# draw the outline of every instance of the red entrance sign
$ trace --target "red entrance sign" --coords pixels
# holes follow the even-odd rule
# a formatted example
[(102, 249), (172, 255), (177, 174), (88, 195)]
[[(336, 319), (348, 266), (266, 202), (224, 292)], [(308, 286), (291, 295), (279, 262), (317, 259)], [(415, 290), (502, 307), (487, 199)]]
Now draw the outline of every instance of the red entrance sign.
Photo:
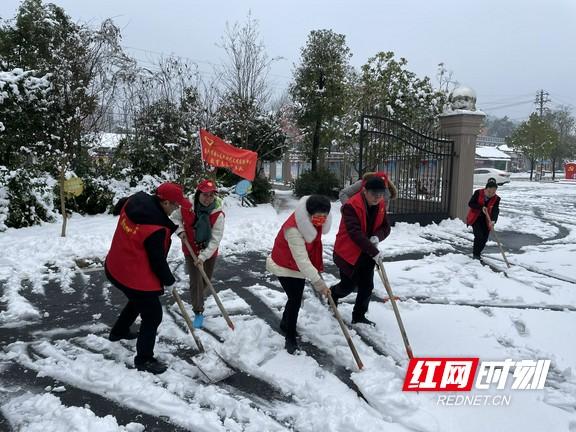
[(573, 163), (566, 163), (564, 169), (565, 167), (565, 178), (567, 179), (576, 180), (576, 163), (572, 162)]

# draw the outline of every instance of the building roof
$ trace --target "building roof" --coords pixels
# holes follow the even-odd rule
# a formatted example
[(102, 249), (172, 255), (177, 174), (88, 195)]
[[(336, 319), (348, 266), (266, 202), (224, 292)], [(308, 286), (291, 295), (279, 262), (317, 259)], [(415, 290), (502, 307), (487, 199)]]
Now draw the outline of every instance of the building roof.
[(495, 147), (476, 146), (475, 154), (478, 159), (491, 160), (507, 160), (505, 161), (511, 160), (511, 157), (502, 151)]

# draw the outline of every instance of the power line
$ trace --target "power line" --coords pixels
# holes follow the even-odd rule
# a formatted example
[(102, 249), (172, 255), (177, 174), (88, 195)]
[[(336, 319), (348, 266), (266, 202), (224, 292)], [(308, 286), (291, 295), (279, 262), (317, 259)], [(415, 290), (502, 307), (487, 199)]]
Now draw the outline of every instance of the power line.
[(130, 49), (147, 53), (152, 54), (163, 56), (169, 56), (189, 60), (195, 63), (204, 63), (209, 64), (213, 66), (218, 66), (218, 64), (211, 62), (207, 61), (184, 56), (177, 55), (172, 53), (173, 54), (167, 54), (163, 52), (156, 51), (140, 48), (130, 46), (122, 45), (122, 47), (126, 49)]
[[(161, 72), (161, 70), (158, 66), (158, 64), (153, 62), (154, 61), (145, 60), (135, 57), (134, 56), (134, 60), (135, 60), (139, 63), (149, 65), (155, 68), (146, 68), (148, 69), (152, 72)], [(217, 76), (217, 75), (197, 68), (194, 72), (200, 75), (211, 77), (213, 77)]]
[[(187, 60), (191, 61), (195, 63), (203, 63), (208, 64), (214, 67), (219, 67), (224, 66), (220, 63), (215, 63), (210, 61), (197, 59), (185, 56), (178, 55), (173, 53), (172, 54), (168, 54), (164, 52), (156, 51), (135, 47), (123, 45), (122, 44), (122, 48), (135, 50), (151, 54), (162, 56), (169, 56)], [(268, 75), (282, 78), (290, 80), (293, 78), (281, 74), (269, 73)]]
[[(576, 106), (574, 103), (568, 102), (561, 97), (560, 98), (557, 94), (549, 92), (551, 93), (549, 94), (555, 98), (553, 99), (555, 99), (559, 100), (562, 104), (573, 108), (576, 108)], [(558, 103), (557, 105), (559, 105)]]
[(533, 95), (533, 93), (527, 93), (519, 95), (511, 96), (500, 99), (493, 100), (483, 101), (484, 104), (493, 105), (497, 105), (507, 103), (512, 103), (517, 101), (520, 99), (525, 99), (525, 98)]
[[(141, 64), (148, 65), (152, 67), (147, 67), (145, 68), (151, 72), (162, 72), (158, 64), (154, 62), (149, 60), (145, 60), (134, 56), (134, 60)], [(194, 72), (202, 76), (212, 78), (218, 78), (219, 74), (212, 72), (204, 71), (198, 68)], [(282, 86), (269, 82), (267, 86), (276, 89), (280, 91), (284, 91), (287, 87), (286, 86)]]
[(483, 107), (483, 109), (488, 110), (499, 110), (505, 108), (530, 104), (534, 104), (532, 100), (525, 100), (527, 101), (523, 101), (509, 104), (501, 105), (497, 105), (490, 107)]

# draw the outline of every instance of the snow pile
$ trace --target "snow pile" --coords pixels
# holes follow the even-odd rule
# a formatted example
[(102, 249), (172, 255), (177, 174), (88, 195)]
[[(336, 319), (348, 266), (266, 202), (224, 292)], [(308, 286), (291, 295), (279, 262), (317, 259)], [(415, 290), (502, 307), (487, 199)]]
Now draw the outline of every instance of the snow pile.
[(64, 406), (57, 397), (51, 394), (37, 395), (27, 393), (9, 401), (3, 408), (4, 412), (8, 414), (8, 419), (13, 429), (23, 432), (53, 432), (72, 431), (95, 432), (142, 432), (146, 429), (140, 423), (130, 423), (125, 426), (119, 426), (115, 418), (109, 415), (103, 417), (97, 417), (89, 408), (69, 407)]

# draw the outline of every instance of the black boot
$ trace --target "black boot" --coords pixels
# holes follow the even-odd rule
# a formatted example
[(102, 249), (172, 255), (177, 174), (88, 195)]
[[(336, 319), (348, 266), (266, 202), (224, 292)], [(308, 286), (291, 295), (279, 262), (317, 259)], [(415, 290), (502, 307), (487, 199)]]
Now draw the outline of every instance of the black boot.
[(362, 317), (353, 317), (352, 320), (352, 324), (366, 324), (375, 327), (376, 325), (375, 323), (369, 320), (364, 316), (360, 316)]
[(286, 337), (285, 346), (285, 348), (289, 354), (294, 354), (299, 348), (297, 340), (295, 337)]
[(128, 332), (119, 334), (112, 331), (110, 332), (109, 336), (109, 340), (113, 342), (118, 341), (123, 339), (126, 340), (132, 340), (137, 338), (138, 337), (138, 333), (128, 330)]
[(134, 364), (137, 370), (149, 372), (153, 374), (160, 374), (166, 371), (167, 367), (165, 364), (159, 361), (152, 357), (150, 358), (146, 358), (142, 359), (137, 356), (134, 359)]
[[(287, 327), (282, 321), (279, 326), (280, 332), (283, 336), (287, 337), (290, 332), (289, 332)], [(294, 331), (294, 336), (295, 338), (299, 337), (299, 335), (297, 331)]]

